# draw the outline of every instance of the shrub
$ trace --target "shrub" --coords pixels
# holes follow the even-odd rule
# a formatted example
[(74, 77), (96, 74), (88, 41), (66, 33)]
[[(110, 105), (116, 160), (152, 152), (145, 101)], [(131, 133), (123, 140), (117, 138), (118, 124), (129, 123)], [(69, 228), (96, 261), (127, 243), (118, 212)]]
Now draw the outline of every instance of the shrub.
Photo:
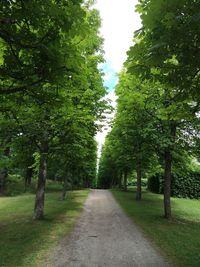
[[(183, 175), (179, 174), (172, 174), (171, 197), (172, 196), (176, 197), (191, 198), (196, 198), (196, 199), (200, 198), (200, 173), (198, 172), (188, 172)], [(149, 191), (156, 193), (163, 193), (164, 185), (164, 183), (163, 174), (158, 173), (160, 174), (156, 174), (153, 176), (149, 177), (148, 182), (148, 187)]]
[(200, 173), (196, 172), (190, 172), (183, 175), (185, 176), (174, 174), (172, 178), (172, 187), (171, 194), (172, 196), (188, 198), (196, 198), (196, 199), (200, 198)]
[[(134, 181), (128, 182), (128, 186), (137, 186), (137, 180), (132, 180)], [(141, 184), (144, 188), (145, 187), (147, 186), (147, 179), (142, 179)]]

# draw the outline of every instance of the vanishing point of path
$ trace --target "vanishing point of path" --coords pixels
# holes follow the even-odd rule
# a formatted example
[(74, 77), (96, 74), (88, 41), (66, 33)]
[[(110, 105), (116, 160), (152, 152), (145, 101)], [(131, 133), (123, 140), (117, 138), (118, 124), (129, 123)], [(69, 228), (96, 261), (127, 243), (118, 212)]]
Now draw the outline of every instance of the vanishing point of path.
[(140, 231), (130, 220), (124, 213), (114, 199), (111, 193), (106, 190), (92, 190), (86, 202), (80, 219), (70, 237), (64, 239), (52, 254), (52, 263), (47, 266), (64, 267), (101, 267), (105, 266), (110, 267), (135, 267), (133, 266), (162, 267), (169, 266), (166, 262), (152, 246), (150, 242), (146, 240)]

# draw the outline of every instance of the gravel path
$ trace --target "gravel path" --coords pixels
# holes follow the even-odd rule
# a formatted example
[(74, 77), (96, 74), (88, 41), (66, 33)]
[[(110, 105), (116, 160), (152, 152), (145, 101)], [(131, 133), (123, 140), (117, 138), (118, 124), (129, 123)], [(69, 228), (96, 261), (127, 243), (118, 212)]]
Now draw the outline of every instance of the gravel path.
[(131, 266), (164, 267), (169, 266), (165, 261), (146, 239), (145, 239), (140, 231), (130, 220), (124, 213), (114, 199), (111, 193), (106, 190), (92, 190), (85, 204), (83, 212), (79, 221), (70, 237), (64, 239), (51, 255), (51, 263), (45, 266), (68, 267), (101, 267), (105, 266), (110, 267), (133, 267)]

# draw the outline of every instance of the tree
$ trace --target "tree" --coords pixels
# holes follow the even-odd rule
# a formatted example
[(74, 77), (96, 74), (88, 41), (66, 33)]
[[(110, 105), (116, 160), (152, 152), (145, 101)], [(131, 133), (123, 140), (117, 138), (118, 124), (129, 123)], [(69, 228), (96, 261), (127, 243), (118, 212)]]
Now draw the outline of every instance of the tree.
[[(47, 0), (45, 1), (27, 1), (10, 1), (2, 6), (3, 20), (0, 21), (3, 25), (1, 35), (2, 48), (1, 66), (3, 77), (0, 90), (0, 97), (3, 103), (0, 112), (9, 114), (8, 127), (11, 121), (15, 121), (16, 129), (11, 134), (16, 145), (28, 143), (31, 147), (30, 152), (26, 159), (33, 157), (33, 152), (37, 152), (39, 161), (38, 168), (38, 176), (34, 214), (34, 219), (42, 219), (44, 214), (45, 184), (48, 172), (50, 160), (60, 153), (61, 167), (63, 178), (69, 172), (74, 184), (83, 184), (88, 186), (91, 184), (92, 176), (95, 172), (95, 160), (96, 146), (94, 140), (94, 136), (97, 130), (96, 122), (100, 115), (105, 103), (101, 99), (105, 93), (102, 80), (102, 74), (98, 68), (98, 64), (103, 61), (101, 45), (103, 40), (98, 36), (98, 30), (100, 23), (98, 12), (92, 9), (89, 3), (82, 4), (82, 1), (58, 1)], [(22, 151), (18, 151), (16, 146), (14, 153), (19, 155)], [(26, 11), (31, 8), (32, 13)]]
[(200, 4), (195, 1), (189, 2), (185, 0), (172, 2), (160, 0), (152, 1), (141, 1), (138, 6), (138, 10), (141, 15), (143, 27), (136, 34), (136, 44), (130, 49), (127, 64), (129, 71), (137, 75), (143, 79), (151, 80), (153, 82), (159, 82), (163, 92), (159, 91), (162, 98), (162, 104), (159, 117), (162, 121), (163, 135), (163, 141), (165, 165), (165, 180), (164, 199), (165, 217), (171, 219), (170, 193), (171, 177), (173, 155), (173, 151), (176, 145), (177, 129), (190, 122), (194, 119), (199, 108), (199, 97), (197, 92), (199, 85), (199, 58), (196, 57), (197, 49), (199, 25), (196, 21), (200, 19), (196, 12)]
[(63, 0), (58, 2), (50, 0), (38, 1), (3, 1), (1, 5), (1, 21), (0, 39), (1, 55), (0, 59), (1, 65), (1, 73), (0, 94), (6, 95), (19, 92), (35, 94), (39, 93), (41, 87), (47, 83), (53, 84), (63, 81), (64, 75), (72, 71), (72, 61), (74, 58), (74, 53), (70, 54), (66, 51), (74, 51), (71, 40), (79, 31), (85, 15), (83, 8), (81, 6), (82, 1), (68, 1), (67, 3)]

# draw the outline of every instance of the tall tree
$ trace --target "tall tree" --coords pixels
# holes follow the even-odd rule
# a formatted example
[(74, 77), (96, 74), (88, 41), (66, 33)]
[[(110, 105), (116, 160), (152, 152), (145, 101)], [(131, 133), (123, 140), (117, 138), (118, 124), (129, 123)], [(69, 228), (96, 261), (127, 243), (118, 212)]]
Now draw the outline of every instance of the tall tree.
[(198, 48), (199, 38), (199, 23), (195, 23), (200, 19), (196, 11), (199, 7), (199, 3), (196, 0), (189, 2), (185, 0), (181, 1), (166, 1), (162, 0), (150, 1), (145, 1), (141, 0), (137, 8), (141, 15), (142, 21), (142, 28), (136, 32), (135, 38), (136, 44), (129, 50), (128, 56), (127, 66), (130, 72), (140, 77), (144, 80), (147, 79), (153, 82), (159, 82), (162, 89), (159, 90), (162, 101), (162, 105), (159, 116), (162, 122), (164, 151), (163, 156), (165, 160), (165, 180), (164, 199), (165, 217), (171, 219), (170, 195), (172, 163), (173, 159), (173, 152), (175, 145), (177, 128), (181, 129), (187, 121), (192, 121), (199, 109), (199, 96), (198, 92), (199, 84), (199, 57), (196, 57), (199, 52)]
[[(3, 17), (1, 21), (3, 26), (0, 32), (2, 52), (0, 61), (2, 73), (0, 97), (4, 101), (0, 110), (3, 115), (6, 111), (10, 117), (8, 124), (13, 120), (16, 125), (16, 133), (12, 131), (15, 141), (19, 143), (26, 141), (31, 145), (30, 158), (33, 150), (39, 153), (39, 167), (34, 215), (35, 219), (42, 219), (44, 215), (45, 184), (49, 166), (49, 160), (62, 151), (61, 155), (66, 158), (60, 165), (67, 174), (77, 165), (74, 175), (89, 185), (94, 174), (96, 146), (94, 142), (94, 136), (97, 130), (96, 122), (100, 115), (105, 103), (101, 99), (105, 93), (102, 80), (102, 74), (97, 65), (103, 61), (101, 45), (102, 41), (97, 32), (100, 26), (100, 20), (98, 12), (91, 7), (89, 2), (84, 4), (80, 1), (57, 1), (47, 0), (45, 1), (8, 1), (1, 6)], [(90, 153), (92, 157), (89, 165), (85, 163), (89, 157)]]

